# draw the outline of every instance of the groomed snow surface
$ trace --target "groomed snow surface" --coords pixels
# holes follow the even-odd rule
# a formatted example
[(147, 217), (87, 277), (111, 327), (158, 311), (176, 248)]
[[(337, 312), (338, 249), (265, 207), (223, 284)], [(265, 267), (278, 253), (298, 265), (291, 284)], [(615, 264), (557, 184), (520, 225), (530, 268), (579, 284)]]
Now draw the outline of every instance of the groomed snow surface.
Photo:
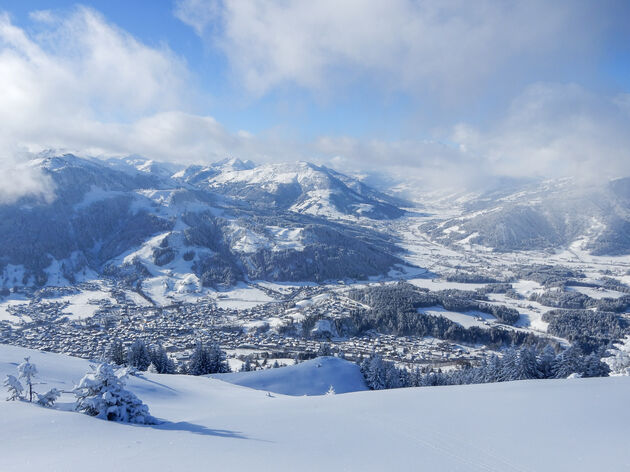
[[(630, 377), (514, 382), (473, 386), (420, 388), (314, 396), (289, 396), (248, 388), (205, 377), (147, 374), (142, 378), (131, 378), (129, 386), (164, 423), (157, 426), (136, 426), (108, 422), (66, 410), (73, 397), (62, 395), (57, 411), (22, 402), (0, 402), (0, 471), (176, 471), (199, 470), (247, 471), (319, 471), (323, 470), (370, 471), (424, 470), (429, 471), (555, 471), (630, 470), (630, 434)], [(60, 355), (0, 345), (0, 375), (15, 374), (16, 364), (29, 354), (40, 372), (40, 392), (53, 387), (69, 390), (87, 371), (89, 362)], [(286, 375), (286, 382), (292, 382), (292, 375)]]

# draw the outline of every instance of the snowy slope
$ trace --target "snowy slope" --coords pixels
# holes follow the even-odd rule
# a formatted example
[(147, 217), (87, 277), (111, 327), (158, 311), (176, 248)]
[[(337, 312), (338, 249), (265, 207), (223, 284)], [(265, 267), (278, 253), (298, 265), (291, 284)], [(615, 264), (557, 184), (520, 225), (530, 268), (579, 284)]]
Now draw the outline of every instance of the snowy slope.
[[(325, 396), (296, 397), (276, 395), (229, 384), (215, 379), (146, 374), (146, 379), (133, 379), (129, 387), (149, 405), (152, 413), (167, 422), (158, 426), (131, 426), (98, 420), (73, 412), (50, 410), (23, 403), (0, 402), (0, 471), (178, 471), (199, 469), (200, 465), (213, 470), (248, 471), (399, 470), (464, 471), (556, 471), (629, 470), (630, 456), (627, 446), (630, 430), (630, 410), (626, 407), (630, 386), (629, 377), (519, 382), (473, 386), (422, 388)], [(53, 354), (46, 354), (0, 345), (0, 375), (15, 371), (14, 363), (30, 352), (44, 382), (66, 388), (86, 371), (88, 362)]]
[(230, 383), (255, 389), (288, 395), (298, 396), (303, 395), (323, 395), (332, 385), (336, 393), (343, 393), (367, 390), (365, 382), (358, 366), (351, 362), (332, 357), (322, 357), (287, 367), (260, 371), (212, 375), (212, 377)]

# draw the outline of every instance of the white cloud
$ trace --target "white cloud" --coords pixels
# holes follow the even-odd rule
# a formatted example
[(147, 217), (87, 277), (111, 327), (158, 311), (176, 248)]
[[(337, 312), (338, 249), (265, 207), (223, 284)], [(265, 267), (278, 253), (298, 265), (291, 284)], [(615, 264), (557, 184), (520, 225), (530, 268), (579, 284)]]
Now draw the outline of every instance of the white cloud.
[[(131, 132), (142, 129), (144, 117), (187, 105), (188, 73), (185, 64), (166, 48), (151, 48), (141, 43), (125, 32), (106, 22), (100, 14), (88, 8), (80, 7), (67, 17), (57, 17), (49, 12), (36, 12), (30, 17), (39, 23), (36, 33), (30, 34), (13, 24), (8, 14), (0, 12), (0, 141), (3, 151), (0, 161), (3, 188), (1, 198), (4, 202), (21, 195), (42, 192), (48, 196), (51, 188), (35, 169), (23, 166), (25, 150), (39, 150), (47, 148), (63, 148), (83, 151), (98, 147), (107, 152), (134, 152), (128, 147), (135, 144)], [(17, 175), (22, 175), (22, 180), (16, 181)]]
[(429, 97), (435, 90), (449, 98), (458, 100), (498, 81), (504, 86), (520, 74), (526, 76), (542, 70), (562, 69), (561, 64), (575, 56), (588, 55), (602, 34), (606, 9), (585, 1), (547, 1), (507, 2), (500, 0), (379, 0), (367, 2), (359, 0), (328, 0), (287, 2), (283, 0), (248, 1), (230, 0), (177, 0), (175, 15), (223, 50), (237, 75), (253, 94), (263, 94), (276, 87), (288, 84), (319, 90), (361, 80), (373, 81), (387, 90), (400, 90)]
[(465, 154), (483, 159), (490, 173), (518, 177), (548, 177), (575, 176), (584, 179), (603, 179), (630, 175), (630, 110), (627, 95), (609, 97), (595, 94), (575, 84), (555, 84), (539, 83), (529, 87), (513, 101), (504, 117), (489, 129), (480, 130), (471, 125), (462, 124), (455, 127), (452, 138), (461, 145)]
[[(166, 47), (149, 47), (113, 25), (92, 9), (78, 8), (63, 18), (49, 12), (31, 15), (40, 24), (32, 34), (12, 23), (8, 15), (0, 15), (0, 91), (0, 202), (8, 202), (28, 193), (49, 199), (54, 189), (45, 176), (25, 164), (24, 151), (38, 151), (51, 148), (92, 155), (141, 154), (154, 159), (187, 163), (206, 162), (234, 156), (261, 162), (275, 161), (310, 160), (352, 172), (377, 171), (417, 177), (423, 186), (462, 186), (485, 181), (490, 175), (533, 176), (555, 176), (571, 174), (606, 176), (630, 175), (630, 108), (628, 95), (598, 96), (577, 85), (540, 84), (527, 88), (507, 109), (504, 117), (485, 127), (463, 123), (433, 140), (408, 139), (396, 141), (330, 136), (307, 141), (292, 140), (271, 131), (254, 135), (244, 131), (230, 132), (212, 117), (192, 114), (189, 72), (185, 63)], [(300, 41), (313, 40), (315, 45), (302, 44), (308, 54), (319, 54), (319, 48), (329, 48), (334, 54), (364, 68), (377, 68), (396, 76), (394, 57), (383, 69), (378, 59), (392, 49), (385, 31), (373, 31), (370, 8), (362, 27), (366, 32), (347, 32), (343, 55), (332, 35), (356, 5), (344, 2), (339, 7), (339, 16), (323, 34), (321, 44), (308, 32)], [(312, 65), (310, 79), (297, 55), (276, 52), (269, 70), (254, 68), (254, 76), (262, 75), (264, 88), (296, 77), (317, 87), (332, 64), (324, 53)], [(262, 9), (262, 29), (275, 24), (273, 4), (243, 3), (251, 6), (220, 5), (226, 31), (243, 21), (224, 17), (232, 9)], [(316, 8), (300, 2), (304, 14), (318, 24), (325, 21)], [(361, 39), (373, 35), (387, 37), (373, 52)], [(409, 4), (398, 0), (382, 13), (384, 20)], [(412, 63), (400, 80), (418, 77)], [(302, 18), (291, 26), (298, 31), (311, 24)], [(290, 57), (298, 61), (288, 70), (282, 65)], [(413, 33), (418, 27), (412, 14), (408, 27)], [(411, 54), (401, 43), (395, 49)]]

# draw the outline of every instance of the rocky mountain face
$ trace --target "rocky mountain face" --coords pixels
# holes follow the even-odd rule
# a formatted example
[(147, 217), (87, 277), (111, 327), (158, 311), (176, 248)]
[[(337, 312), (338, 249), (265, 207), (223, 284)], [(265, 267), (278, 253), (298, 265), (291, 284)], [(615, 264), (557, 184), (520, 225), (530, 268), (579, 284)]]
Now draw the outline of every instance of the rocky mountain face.
[(134, 157), (104, 161), (66, 155), (44, 158), (31, 162), (51, 178), (55, 187), (55, 199), (49, 203), (26, 197), (14, 204), (0, 206), (0, 281), (4, 287), (69, 283), (95, 276), (112, 276), (131, 284), (159, 274), (190, 274), (178, 283), (205, 286), (231, 285), (241, 280), (291, 280), (318, 281), (342, 278), (359, 278), (385, 273), (398, 261), (399, 250), (393, 237), (355, 223), (363, 219), (374, 220), (396, 218), (404, 215), (395, 200), (344, 175), (307, 163), (256, 166), (249, 161), (227, 160), (208, 166), (177, 167)]

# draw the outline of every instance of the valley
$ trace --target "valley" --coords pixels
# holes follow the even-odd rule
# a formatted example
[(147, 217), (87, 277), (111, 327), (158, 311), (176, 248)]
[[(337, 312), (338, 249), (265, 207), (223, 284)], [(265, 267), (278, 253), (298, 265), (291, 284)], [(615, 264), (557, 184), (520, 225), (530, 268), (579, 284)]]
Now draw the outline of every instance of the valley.
[[(104, 265), (104, 270), (88, 263), (68, 281), (58, 261), (43, 269), (48, 278), (44, 286), (10, 286), (8, 269), (26, 274), (27, 269), (9, 265), (5, 267), (5, 295), (0, 302), (0, 340), (13, 344), (94, 359), (104, 355), (113, 338), (128, 344), (139, 338), (150, 345), (160, 343), (178, 362), (185, 362), (197, 341), (218, 342), (228, 355), (231, 365), (237, 370), (245, 357), (256, 357), (264, 368), (277, 360), (284, 364), (313, 357), (326, 350), (357, 362), (375, 352), (405, 368), (451, 369), (463, 364), (476, 365), (508, 343), (552, 342), (562, 347), (571, 341), (549, 330), (543, 315), (553, 310), (553, 304), (541, 304), (536, 297), (554, 292), (580, 294), (597, 310), (597, 300), (618, 300), (613, 310), (623, 330), (628, 324), (630, 256), (599, 256), (589, 254), (578, 241), (566, 248), (504, 252), (465, 241), (446, 243), (433, 239), (428, 229), (452, 220), (461, 209), (461, 198), (456, 204), (426, 202), (420, 207), (403, 207), (394, 218), (379, 219), (350, 215), (322, 220), (345, 235), (349, 232), (378, 236), (385, 246), (377, 246), (397, 254), (386, 271), (358, 278), (337, 262), (326, 261), (338, 271), (339, 278), (320, 280), (331, 272), (326, 267), (311, 280), (278, 280), (279, 273), (266, 280), (259, 279), (205, 284), (195, 262), (186, 262), (186, 253), (213, 250), (190, 243), (190, 229), (180, 221), (180, 213), (191, 208), (179, 209), (170, 190), (156, 201), (154, 191), (143, 191), (157, 202), (152, 212), (171, 214), (176, 220), (172, 230), (150, 237), (138, 249), (130, 248)], [(464, 330), (460, 334), (431, 336), (425, 332), (373, 325), (357, 328), (351, 319), (373, 309), (349, 296), (353, 290), (376, 290), (384, 286), (395, 286), (403, 281), (427, 294), (442, 294), (466, 303), (455, 309), (444, 307), (444, 301), (417, 309), (418, 317), (442, 318)], [(222, 260), (233, 254), (241, 258), (243, 265), (254, 264), (259, 250), (268, 251), (304, 257), (306, 243), (303, 231), (277, 219), (266, 236), (241, 218), (227, 221), (226, 240), (229, 248)], [(215, 165), (213, 177), (223, 186), (251, 170), (253, 164), (232, 161)], [(502, 323), (489, 308), (515, 311), (516, 319)], [(90, 190), (82, 200), (92, 206), (102, 195)], [(269, 193), (270, 183), (262, 175), (255, 178)], [(207, 177), (208, 170), (194, 169), (193, 175)], [(154, 164), (151, 168), (162, 178), (165, 173)], [(201, 177), (190, 177), (191, 171), (178, 171), (193, 181)], [(283, 182), (292, 182), (297, 175), (283, 176)], [(363, 194), (382, 195), (373, 190), (362, 189)], [(485, 312), (473, 308), (480, 303), (486, 306)], [(492, 331), (492, 343), (482, 331)], [(470, 335), (470, 329), (481, 330), (481, 334)], [(356, 253), (353, 258), (358, 261), (366, 257)], [(244, 192), (242, 185), (230, 193)], [(352, 230), (342, 222), (352, 220)], [(222, 216), (229, 211), (223, 202)], [(238, 272), (240, 263), (231, 262)], [(226, 178), (216, 177), (226, 171)], [(306, 266), (316, 267), (314, 260)]]

